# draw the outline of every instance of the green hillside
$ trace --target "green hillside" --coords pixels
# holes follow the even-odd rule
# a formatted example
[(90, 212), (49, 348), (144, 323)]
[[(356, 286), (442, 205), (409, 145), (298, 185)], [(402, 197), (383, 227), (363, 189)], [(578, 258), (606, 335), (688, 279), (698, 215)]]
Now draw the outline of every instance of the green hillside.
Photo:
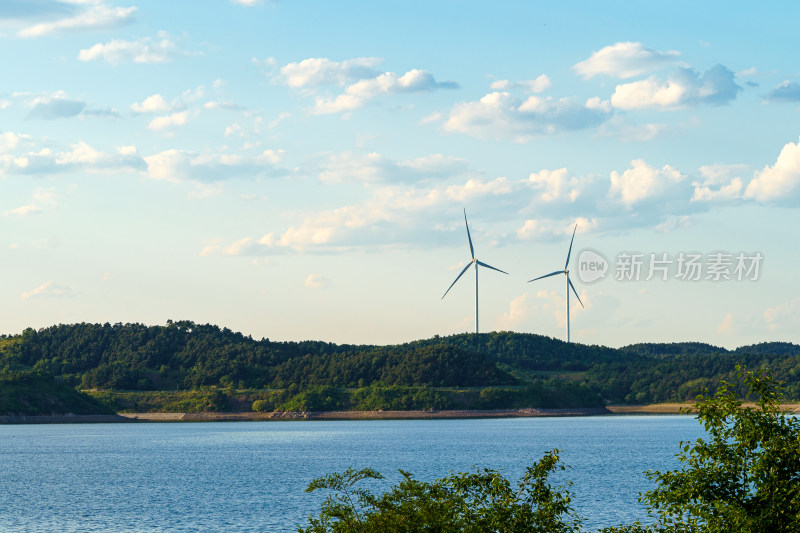
[(90, 396), (79, 392), (53, 377), (27, 372), (6, 374), (0, 376), (0, 415), (60, 415), (70, 413), (77, 415), (102, 414), (113, 414), (113, 410)]
[(787, 400), (800, 400), (800, 346), (789, 343), (766, 343), (729, 350), (698, 342), (636, 344), (617, 349), (594, 345), (570, 344), (541, 335), (506, 332), (451, 335), (386, 346), (342, 345), (316, 341), (290, 342), (259, 340), (214, 325), (170, 321), (162, 327), (137, 324), (87, 324), (59, 325), (0, 338), (0, 373), (28, 372), (55, 377), (69, 389), (101, 391), (92, 393), (119, 408), (158, 409), (143, 394), (161, 391), (187, 395), (191, 391), (223, 390), (227, 396), (189, 395), (183, 399), (171, 397), (172, 405), (197, 405), (199, 409), (245, 409), (256, 400), (262, 409), (297, 408), (473, 408), (565, 406), (595, 406), (607, 403), (650, 403), (692, 400), (703, 388), (714, 389), (722, 379), (732, 379), (736, 362), (754, 369), (763, 368), (786, 385)]

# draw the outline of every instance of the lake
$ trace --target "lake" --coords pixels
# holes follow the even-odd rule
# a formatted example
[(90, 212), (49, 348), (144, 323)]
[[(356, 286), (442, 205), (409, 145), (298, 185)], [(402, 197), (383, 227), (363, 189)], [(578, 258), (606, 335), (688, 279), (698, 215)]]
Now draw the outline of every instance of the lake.
[(573, 507), (586, 519), (585, 530), (646, 518), (646, 512), (637, 499), (638, 493), (654, 487), (642, 472), (676, 468), (680, 440), (694, 440), (703, 433), (698, 421), (688, 416), (604, 416), (600, 417), (425, 420), (302, 421), (40, 425), (0, 426), (0, 530), (9, 532), (92, 531), (146, 532), (198, 532), (202, 531), (265, 532), (293, 531), (319, 510), (324, 493), (307, 494), (303, 490), (313, 478), (349, 467), (374, 467), (388, 478), (385, 487), (399, 479), (398, 467), (427, 480), (470, 469), (473, 465), (502, 470), (513, 482), (548, 449), (563, 449), (562, 462), (570, 467), (560, 479), (572, 479)]

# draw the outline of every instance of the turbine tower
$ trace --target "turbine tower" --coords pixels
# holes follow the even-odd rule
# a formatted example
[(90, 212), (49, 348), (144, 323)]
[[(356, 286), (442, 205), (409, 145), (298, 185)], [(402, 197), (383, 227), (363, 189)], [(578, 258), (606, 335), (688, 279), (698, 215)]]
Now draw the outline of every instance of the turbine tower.
[(478, 303), (478, 267), (480, 266), (494, 270), (508, 275), (508, 273), (476, 259), (470, 234), (465, 209), (464, 214), (465, 222), (471, 255), (471, 262), (467, 264), (441, 298), (443, 299), (449, 291), (470, 267), (474, 265), (475, 271), (475, 330), (477, 335), (479, 328)]
[(546, 275), (541, 276), (528, 281), (530, 282), (556, 275), (563, 274), (566, 276), (566, 328), (567, 342), (570, 343), (570, 296), (569, 291), (572, 290), (582, 307), (584, 307), (580, 299), (576, 290), (569, 277), (569, 272), (568, 267), (577, 224), (576, 225), (572, 237), (566, 261), (563, 270), (559, 270)]

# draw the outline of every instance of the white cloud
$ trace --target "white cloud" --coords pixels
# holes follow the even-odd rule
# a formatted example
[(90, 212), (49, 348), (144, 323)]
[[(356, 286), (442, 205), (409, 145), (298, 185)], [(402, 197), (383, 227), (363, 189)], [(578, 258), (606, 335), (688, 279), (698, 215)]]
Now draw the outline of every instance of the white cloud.
[(130, 106), (132, 110), (137, 113), (152, 113), (165, 112), (171, 110), (172, 106), (168, 104), (161, 94), (153, 94), (145, 99), (142, 103), (135, 103)]
[(129, 146), (118, 147), (116, 153), (102, 152), (82, 141), (72, 145), (70, 150), (66, 151), (56, 152), (48, 148), (44, 148), (37, 152), (30, 152), (14, 155), (0, 155), (0, 170), (15, 174), (53, 174), (71, 171), (96, 172), (130, 171), (141, 170), (145, 167), (144, 160), (139, 156), (135, 147)]
[(74, 10), (68, 10), (64, 16), (55, 20), (38, 23), (24, 28), (18, 32), (18, 36), (29, 38), (61, 33), (91, 31), (113, 29), (132, 22), (138, 7), (112, 7), (102, 0), (84, 1), (76, 0), (69, 3), (78, 8)]
[(376, 76), (378, 72), (373, 69), (382, 62), (381, 58), (365, 57), (338, 62), (325, 58), (309, 58), (299, 62), (289, 63), (280, 69), (280, 75), (285, 83), (291, 87), (296, 88), (314, 87), (322, 85), (332, 84), (342, 86), (357, 80)]
[(605, 47), (593, 53), (591, 57), (573, 66), (574, 70), (580, 75), (587, 79), (597, 75), (606, 75), (619, 78), (629, 78), (641, 75), (675, 63), (680, 54), (676, 51), (661, 52), (646, 48), (641, 42), (620, 42), (613, 45)]
[(86, 107), (86, 102), (69, 99), (63, 91), (59, 91), (50, 95), (40, 96), (35, 97), (31, 100), (30, 104), (32, 108), (28, 117), (48, 120), (72, 117), (81, 114)]
[(717, 326), (718, 333), (725, 334), (732, 333), (733, 329), (734, 322), (732, 313), (728, 313), (723, 319)]
[(509, 139), (519, 142), (526, 142), (533, 136), (594, 127), (604, 122), (610, 115), (607, 111), (591, 103), (587, 105), (582, 105), (569, 99), (540, 98), (534, 95), (523, 101), (506, 92), (494, 92), (486, 95), (477, 101), (456, 104), (451, 110), (448, 119), (444, 125), (445, 131), (464, 133), (478, 138)]
[(443, 116), (440, 112), (434, 112), (424, 117), (420, 120), (420, 124), (424, 125), (433, 123), (438, 122), (442, 120)]
[(763, 312), (763, 317), (770, 331), (775, 331), (790, 323), (792, 330), (796, 329), (797, 318), (800, 307), (800, 298), (793, 298), (793, 299), (768, 309)]
[(188, 111), (181, 111), (168, 115), (157, 117), (151, 120), (148, 126), (149, 129), (157, 131), (177, 126), (182, 126), (186, 124), (188, 120)]
[(394, 93), (406, 93), (428, 91), (444, 88), (455, 88), (459, 86), (453, 82), (437, 82), (431, 73), (423, 70), (415, 69), (400, 76), (391, 72), (384, 73), (374, 78), (360, 80), (346, 88), (344, 93), (332, 99), (324, 98), (317, 98), (313, 112), (317, 114), (323, 114), (338, 113), (353, 110), (361, 107), (369, 100), (378, 95)]
[(51, 280), (46, 282), (30, 291), (23, 292), (20, 297), (23, 299), (27, 299), (39, 297), (69, 297), (75, 295), (75, 289), (71, 286), (60, 285)]
[(564, 220), (542, 219), (537, 220), (531, 219), (527, 219), (522, 226), (515, 231), (517, 238), (524, 241), (533, 240), (547, 239), (551, 241), (555, 238), (559, 238), (564, 237), (569, 238), (572, 234), (576, 226), (583, 233), (593, 231), (599, 227), (599, 222), (596, 218), (588, 219), (583, 217), (579, 217), (574, 219), (569, 219), (566, 224)]
[(304, 282), (305, 287), (312, 289), (320, 289), (329, 287), (331, 283), (329, 279), (319, 274), (312, 274), (314, 273), (308, 275)]
[(785, 80), (769, 93), (766, 97), (767, 100), (771, 102), (800, 102), (800, 84), (796, 82), (792, 82), (788, 80)]
[(468, 167), (466, 160), (458, 158), (435, 154), (426, 157), (402, 161), (396, 161), (390, 160), (377, 153), (372, 153), (361, 156), (348, 152), (331, 155), (324, 164), (319, 174), (320, 180), (326, 183), (335, 183), (351, 181), (368, 183), (385, 182), (413, 182), (423, 180), (448, 178), (464, 173)]
[(210, 101), (203, 104), (203, 109), (220, 109), (232, 111), (237, 111), (243, 109), (239, 105), (233, 102)]
[(507, 80), (496, 80), (490, 85), (490, 89), (497, 91), (508, 91), (514, 89), (521, 89), (528, 92), (535, 93), (540, 93), (552, 88), (552, 83), (550, 79), (547, 75), (542, 74), (537, 78), (533, 80), (525, 80), (514, 82)]
[(512, 330), (522, 324), (527, 320), (527, 301), (529, 298), (528, 292), (523, 294), (513, 299), (509, 305), (509, 310), (501, 315), (496, 321), (496, 326), (498, 330)]
[(712, 105), (721, 105), (731, 102), (742, 89), (735, 81), (734, 73), (722, 65), (716, 65), (701, 75), (692, 69), (683, 68), (676, 70), (667, 81), (661, 81), (653, 77), (647, 79), (616, 86), (615, 91), (611, 98), (611, 103), (614, 107), (622, 109), (668, 109), (705, 104)]
[(694, 191), (691, 201), (731, 201), (741, 197), (744, 190), (744, 182), (740, 176), (750, 168), (745, 165), (723, 165), (719, 164), (702, 166), (699, 170), (702, 179), (693, 183)]
[[(355, 249), (373, 249), (377, 247), (440, 246), (444, 234), (459, 230), (458, 215), (443, 221), (443, 213), (452, 212), (455, 206), (478, 210), (484, 218), (513, 228), (508, 234), (489, 229), (490, 242), (549, 241), (570, 233), (577, 222), (582, 232), (627, 232), (641, 227), (666, 232), (691, 224), (693, 214), (709, 210), (716, 204), (742, 201), (745, 181), (741, 177), (748, 167), (741, 165), (708, 165), (689, 175), (670, 165), (652, 166), (642, 159), (632, 160), (628, 168), (602, 175), (573, 175), (565, 168), (539, 170), (522, 179), (497, 178), (487, 179), (461, 172), (462, 161), (438, 154), (409, 161), (393, 161), (376, 153), (359, 155), (347, 152), (331, 156), (323, 163), (319, 178), (329, 183), (350, 179), (367, 184), (369, 196), (361, 202), (316, 212), (284, 213), (289, 222), (283, 227), (274, 227), (229, 245), (217, 244), (205, 254), (244, 255), (265, 255), (285, 253), (333, 253)], [(442, 183), (417, 179), (438, 166), (442, 169)], [(790, 144), (790, 151), (798, 149), (798, 145)]]
[(784, 146), (774, 164), (765, 168), (758, 172), (746, 188), (745, 197), (754, 199), (761, 202), (773, 202), (779, 204), (785, 204), (796, 205), (796, 201), (800, 193), (800, 141), (796, 143), (789, 143)]
[(230, 154), (208, 153), (200, 153), (171, 149), (143, 158), (146, 162), (149, 177), (154, 179), (178, 182), (186, 180), (194, 182), (208, 183), (219, 182), (238, 177), (275, 175), (278, 171), (274, 165), (280, 162), (284, 154), (284, 150), (265, 150), (259, 155), (255, 157), (248, 157)]
[(5, 216), (25, 216), (33, 214), (37, 214), (42, 213), (41, 209), (35, 205), (29, 204), (5, 211), (3, 214)]
[(683, 174), (668, 165), (659, 170), (649, 166), (644, 160), (638, 159), (631, 162), (633, 167), (620, 174), (616, 171), (611, 171), (609, 196), (619, 198), (622, 203), (629, 208), (635, 204), (646, 199), (656, 198), (664, 195), (685, 179)]
[(290, 63), (280, 68), (277, 79), (293, 88), (302, 90), (302, 94), (309, 96), (315, 95), (318, 88), (328, 85), (345, 87), (345, 92), (335, 96), (323, 95), (315, 97), (315, 104), (311, 112), (317, 114), (327, 114), (347, 112), (361, 107), (369, 101), (379, 95), (428, 91), (445, 88), (454, 88), (459, 86), (454, 82), (438, 82), (431, 73), (420, 69), (413, 69), (401, 75), (391, 72), (380, 73), (376, 68), (383, 60), (373, 57), (362, 57), (339, 62), (324, 58), (310, 58), (297, 62)]
[(176, 44), (166, 32), (159, 32), (156, 37), (144, 37), (134, 41), (128, 41), (115, 39), (106, 43), (98, 43), (89, 48), (80, 50), (78, 57), (80, 61), (92, 61), (101, 59), (113, 65), (119, 64), (125, 61), (131, 61), (142, 64), (156, 64), (169, 62), (180, 54)]
[(552, 202), (565, 197), (574, 202), (580, 191), (575, 187), (576, 183), (575, 177), (570, 180), (569, 174), (566, 168), (554, 170), (543, 170), (539, 172), (530, 174), (529, 179), (536, 189), (540, 191), (540, 199), (545, 202)]
[(4, 132), (0, 134), (0, 154), (12, 152), (18, 148), (21, 144), (31, 142), (31, 137), (24, 134), (16, 134), (12, 132)]

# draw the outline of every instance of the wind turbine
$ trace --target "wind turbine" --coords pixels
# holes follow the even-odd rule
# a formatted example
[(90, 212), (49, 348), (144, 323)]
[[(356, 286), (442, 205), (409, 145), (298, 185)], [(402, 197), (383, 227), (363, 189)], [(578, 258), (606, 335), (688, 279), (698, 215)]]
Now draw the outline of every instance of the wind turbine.
[(569, 291), (572, 290), (582, 307), (584, 307), (573, 284), (570, 280), (568, 267), (577, 224), (576, 225), (572, 237), (564, 268), (563, 270), (559, 270), (527, 281), (530, 282), (549, 277), (560, 274), (564, 274), (566, 277), (566, 326), (567, 342), (570, 343), (570, 298)]
[(480, 266), (494, 270), (508, 275), (508, 273), (476, 259), (475, 256), (470, 234), (465, 209), (464, 214), (465, 222), (469, 243), (471, 255), (471, 262), (467, 264), (441, 298), (443, 299), (449, 291), (469, 268), (474, 265), (475, 269), (475, 321), (476, 335), (478, 332), (479, 323), (478, 318), (478, 266)]

